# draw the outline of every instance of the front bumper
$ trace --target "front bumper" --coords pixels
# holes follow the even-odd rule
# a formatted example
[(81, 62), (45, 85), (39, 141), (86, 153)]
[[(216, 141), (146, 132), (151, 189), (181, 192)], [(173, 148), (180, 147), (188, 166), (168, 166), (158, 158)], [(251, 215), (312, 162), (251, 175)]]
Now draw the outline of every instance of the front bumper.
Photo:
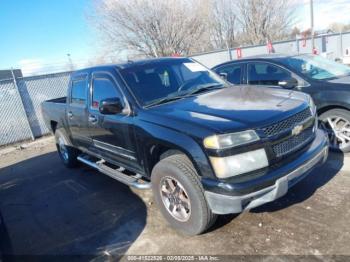
[[(220, 214), (239, 213), (278, 199), (287, 193), (288, 189), (306, 176), (316, 166), (325, 162), (328, 156), (328, 139), (325, 133), (321, 130), (317, 130), (316, 137), (308, 150), (304, 152), (290, 163), (274, 171), (274, 175), (282, 172), (284, 174), (279, 174), (277, 179), (274, 184), (259, 190), (242, 195), (231, 195), (223, 194), (207, 190), (205, 192), (206, 199), (213, 213)], [(230, 185), (225, 185), (229, 188), (230, 188)]]

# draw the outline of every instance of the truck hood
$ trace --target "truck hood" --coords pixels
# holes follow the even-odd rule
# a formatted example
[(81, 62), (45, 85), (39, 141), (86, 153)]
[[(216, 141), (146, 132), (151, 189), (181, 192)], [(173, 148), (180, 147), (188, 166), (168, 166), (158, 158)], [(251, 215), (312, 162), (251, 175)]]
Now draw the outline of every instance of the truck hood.
[(148, 110), (149, 116), (155, 116), (149, 118), (150, 121), (182, 131), (192, 132), (191, 130), (198, 130), (198, 127), (210, 130), (211, 133), (219, 133), (232, 132), (250, 129), (254, 129), (274, 123), (286, 118), (308, 107), (308, 95), (299, 92), (262, 87), (246, 86), (234, 86), (225, 88), (186, 98), (169, 103), (153, 107)]

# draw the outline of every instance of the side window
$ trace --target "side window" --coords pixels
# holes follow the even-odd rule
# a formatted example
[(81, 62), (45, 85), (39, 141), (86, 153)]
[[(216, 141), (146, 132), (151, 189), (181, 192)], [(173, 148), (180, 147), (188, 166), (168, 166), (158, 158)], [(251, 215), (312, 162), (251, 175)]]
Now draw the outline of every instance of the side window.
[(91, 107), (95, 109), (98, 109), (101, 101), (102, 100), (109, 98), (120, 98), (122, 101), (122, 96), (118, 89), (112, 80), (108, 78), (94, 78), (92, 82), (92, 102)]
[(222, 67), (216, 70), (216, 71), (218, 74), (225, 73), (227, 74), (227, 80), (232, 83), (235, 84), (241, 84), (241, 78), (243, 69), (243, 65), (241, 64), (233, 64), (235, 65), (230, 65)]
[(80, 104), (84, 105), (86, 100), (86, 96), (87, 84), (86, 78), (82, 79), (72, 80), (71, 89), (71, 104)]
[(249, 64), (248, 65), (248, 84), (259, 85), (275, 85), (277, 86), (279, 81), (288, 80), (292, 78), (291, 73), (277, 66), (271, 64), (265, 63), (251, 63)]

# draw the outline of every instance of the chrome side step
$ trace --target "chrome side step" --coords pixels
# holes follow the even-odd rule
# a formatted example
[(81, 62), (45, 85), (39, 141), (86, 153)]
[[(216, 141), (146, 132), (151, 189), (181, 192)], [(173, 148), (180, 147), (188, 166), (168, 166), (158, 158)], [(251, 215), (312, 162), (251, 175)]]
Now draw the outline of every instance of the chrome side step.
[(95, 169), (96, 169), (102, 173), (111, 177), (119, 181), (120, 182), (132, 187), (139, 189), (150, 189), (151, 187), (151, 183), (146, 181), (142, 180), (140, 175), (132, 176), (127, 175), (121, 172), (125, 169), (123, 168), (114, 169), (104, 164), (105, 160), (100, 160), (96, 162), (94, 162), (90, 160), (83, 156), (78, 156), (77, 159), (81, 162)]

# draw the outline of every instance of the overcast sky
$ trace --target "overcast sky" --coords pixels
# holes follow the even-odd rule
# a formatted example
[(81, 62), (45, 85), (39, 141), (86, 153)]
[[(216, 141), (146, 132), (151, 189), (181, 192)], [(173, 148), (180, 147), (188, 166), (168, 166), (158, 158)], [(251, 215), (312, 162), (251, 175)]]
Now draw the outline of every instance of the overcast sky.
[[(350, 0), (314, 0), (314, 21), (316, 30), (322, 29), (326, 29), (329, 25), (335, 22), (342, 23), (350, 23), (350, 14), (349, 16), (350, 8)], [(297, 6), (298, 6), (296, 14), (297, 26), (302, 30), (310, 28), (310, 0), (296, 0)]]
[[(72, 61), (77, 64), (86, 62), (99, 53), (98, 46), (98, 40), (86, 21), (86, 15), (90, 8), (91, 0), (14, 0), (0, 1), (0, 26), (1, 30), (0, 53), (0, 69), (15, 67), (21, 68), (26, 75), (36, 72), (59, 69), (67, 65), (68, 61), (67, 54), (71, 54)], [(350, 23), (350, 0), (314, 0), (315, 26), (316, 29), (325, 29), (330, 24), (334, 22), (345, 23)], [(309, 0), (294, 0), (297, 6), (296, 19), (296, 25), (302, 30), (310, 28), (309, 4)]]

